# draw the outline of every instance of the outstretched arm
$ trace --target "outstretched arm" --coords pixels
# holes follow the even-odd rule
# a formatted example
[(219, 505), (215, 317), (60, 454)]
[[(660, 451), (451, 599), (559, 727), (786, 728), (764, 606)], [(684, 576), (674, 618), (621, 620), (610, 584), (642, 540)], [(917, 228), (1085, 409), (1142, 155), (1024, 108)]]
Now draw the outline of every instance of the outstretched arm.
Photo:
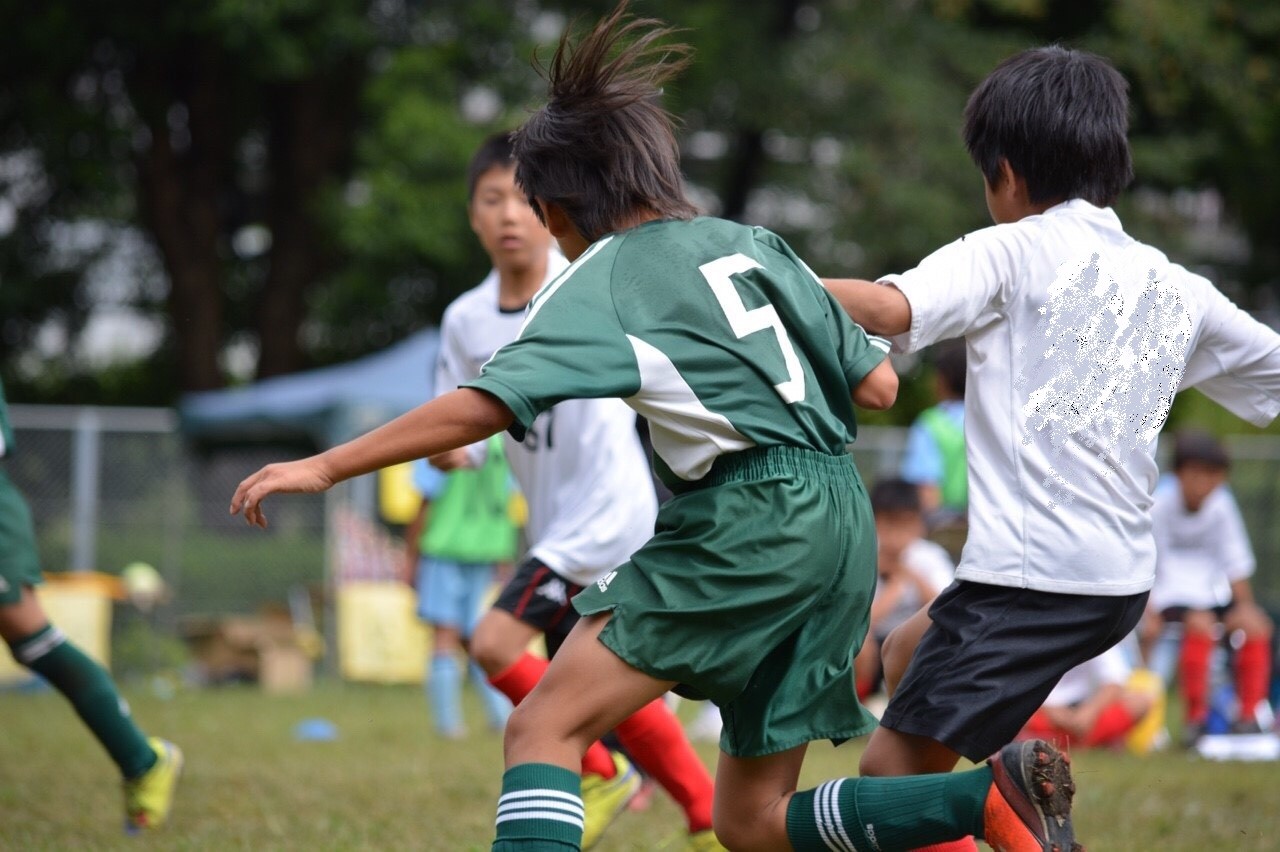
[(240, 482), (229, 507), (232, 515), (243, 511), (246, 522), (266, 528), (267, 523), (261, 507), (262, 501), (272, 493), (303, 492), (313, 493), (326, 490), (335, 483), (388, 466), (436, 454), (486, 438), (509, 426), (513, 418), (511, 411), (493, 396), (482, 391), (464, 388), (443, 395), (372, 431), (320, 454), (298, 461), (268, 465)]
[(822, 279), (822, 283), (854, 321), (871, 334), (886, 336), (902, 334), (910, 330), (912, 314), (910, 304), (903, 293), (896, 287), (858, 279)]

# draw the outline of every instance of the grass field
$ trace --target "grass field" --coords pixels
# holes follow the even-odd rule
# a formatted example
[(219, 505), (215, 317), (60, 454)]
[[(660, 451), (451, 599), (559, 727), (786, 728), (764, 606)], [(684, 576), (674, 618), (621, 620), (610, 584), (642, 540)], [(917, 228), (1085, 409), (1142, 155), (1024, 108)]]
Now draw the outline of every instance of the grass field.
[[(150, 732), (175, 739), (186, 751), (187, 767), (171, 826), (145, 838), (125, 838), (121, 833), (120, 793), (111, 765), (57, 694), (0, 693), (0, 850), (228, 850), (487, 850), (502, 756), (498, 735), (478, 732), (461, 742), (444, 742), (431, 735), (421, 692), (407, 687), (366, 687), (326, 682), (305, 696), (272, 699), (249, 687), (183, 692), (166, 701), (139, 690), (128, 692), (136, 715)], [(1100, 753), (1076, 755), (1078, 833), (1091, 852), (1158, 850), (1280, 850), (1276, 764), (1218, 764), (1171, 752), (1144, 759)], [(661, 794), (646, 812), (623, 814), (597, 849), (606, 850), (679, 849), (680, 814)], [(836, 750), (823, 743), (811, 748), (803, 785), (854, 772), (860, 746), (854, 742)], [(298, 721), (319, 716), (337, 724), (340, 738), (331, 742), (299, 742), (291, 735)], [(702, 748), (710, 764), (714, 749)]]

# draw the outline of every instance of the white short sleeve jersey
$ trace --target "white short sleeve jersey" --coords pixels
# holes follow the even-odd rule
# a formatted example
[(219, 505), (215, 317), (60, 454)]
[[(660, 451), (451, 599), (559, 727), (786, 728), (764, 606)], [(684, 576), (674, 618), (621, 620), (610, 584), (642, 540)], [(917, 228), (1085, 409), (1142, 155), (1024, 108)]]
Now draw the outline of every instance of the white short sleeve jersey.
[(1116, 645), (1101, 654), (1069, 670), (1064, 675), (1046, 699), (1045, 705), (1053, 707), (1071, 706), (1082, 702), (1099, 689), (1110, 684), (1125, 686), (1133, 670), (1121, 646)]
[(1020, 221), (977, 231), (937, 251), (907, 273), (882, 279), (903, 291), (912, 310), (911, 328), (894, 345), (911, 352), (942, 339), (964, 336), (967, 342), (966, 429), (969, 472), (969, 534), (956, 576), (966, 580), (1059, 593), (1127, 595), (1151, 589), (1156, 570), (1150, 511), (1156, 478), (1155, 441), (1176, 391), (1193, 384), (1237, 415), (1261, 426), (1280, 413), (1280, 335), (1249, 317), (1206, 281), (1127, 235), (1115, 213), (1075, 199)]
[[(526, 534), (530, 543), (530, 554), (578, 585), (590, 584), (627, 559), (653, 534), (657, 504), (648, 463), (636, 432), (635, 412), (618, 399), (567, 400), (540, 414), (521, 443), (504, 436), (508, 462), (529, 506)], [(444, 312), (441, 329), (442, 341), (436, 376), (436, 393), (444, 393), (478, 377), (484, 364), (503, 346), (517, 338), (526, 312), (500, 310), (497, 273), (491, 273), (481, 284), (457, 298)], [(547, 274), (549, 283), (568, 265), (563, 256), (552, 251)]]
[(1255, 559), (1241, 513), (1230, 489), (1224, 485), (1212, 491), (1196, 512), (1188, 512), (1176, 479), (1170, 477), (1156, 489), (1152, 518), (1157, 550), (1157, 569), (1155, 583), (1151, 591), (1150, 604), (1157, 611), (1176, 606), (1207, 610), (1228, 604), (1232, 598), (1231, 583), (1252, 576), (1255, 568)]

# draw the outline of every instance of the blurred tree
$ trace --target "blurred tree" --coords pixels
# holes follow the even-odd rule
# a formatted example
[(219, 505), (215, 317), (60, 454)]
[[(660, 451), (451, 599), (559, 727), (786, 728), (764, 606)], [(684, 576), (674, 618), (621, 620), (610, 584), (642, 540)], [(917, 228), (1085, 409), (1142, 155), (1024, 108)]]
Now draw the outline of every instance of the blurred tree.
[[(613, 5), (612, 0), (192, 0), (25, 4), (0, 0), (7, 24), (0, 40), (0, 369), (18, 397), (147, 402), (223, 383), (238, 351), (264, 376), (362, 354), (435, 319), (449, 299), (483, 275), (485, 261), (466, 225), (464, 167), (485, 133), (516, 125), (542, 88), (528, 61), (536, 44), (547, 48), (575, 15), (588, 22)], [(1280, 12), (1272, 0), (822, 0), (634, 0), (633, 11), (671, 21), (698, 50), (696, 63), (667, 95), (683, 122), (682, 143), (691, 192), (706, 211), (766, 225), (786, 236), (819, 272), (873, 274), (910, 265), (933, 248), (987, 222), (980, 181), (959, 140), (961, 113), (969, 91), (1000, 59), (1026, 46), (1057, 40), (1111, 55), (1133, 83), (1138, 182), (1121, 211), (1133, 231), (1256, 292), (1280, 279), (1280, 251), (1273, 235), (1280, 202), (1280, 87), (1276, 86)], [(105, 297), (162, 320), (162, 347), (147, 362), (99, 374), (72, 357), (86, 322)], [(1249, 244), (1204, 233), (1218, 196)], [(72, 355), (32, 364), (36, 336), (46, 354), (61, 340)], [(101, 281), (128, 281), (127, 293), (103, 296)]]

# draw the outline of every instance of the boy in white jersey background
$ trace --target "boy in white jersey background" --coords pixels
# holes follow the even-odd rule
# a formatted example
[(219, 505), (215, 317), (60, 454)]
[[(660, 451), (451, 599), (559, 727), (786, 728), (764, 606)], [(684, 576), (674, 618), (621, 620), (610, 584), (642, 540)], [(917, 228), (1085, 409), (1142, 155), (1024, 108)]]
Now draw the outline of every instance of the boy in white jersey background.
[(1006, 747), (986, 766), (963, 773), (892, 779), (840, 779), (812, 791), (795, 792), (807, 742), (821, 738), (843, 741), (875, 727), (853, 692), (852, 660), (863, 638), (875, 575), (875, 545), (869, 501), (846, 446), (857, 434), (853, 405), (885, 409), (896, 397), (897, 379), (886, 359), (887, 343), (867, 338), (777, 235), (721, 220), (697, 217), (684, 197), (671, 119), (657, 102), (662, 85), (684, 65), (687, 47), (667, 43), (658, 22), (628, 20), (624, 4), (576, 43), (567, 32), (548, 68), (549, 100), (514, 136), (518, 181), (573, 265), (534, 298), (519, 337), (494, 355), (478, 379), (361, 438), (301, 462), (268, 466), (240, 484), (230, 506), (253, 524), (265, 524), (261, 501), (273, 492), (322, 490), (340, 479), (410, 456), (438, 453), (506, 427), (521, 438), (542, 412), (568, 398), (626, 399), (650, 424), (658, 472), (676, 494), (660, 508), (655, 535), (625, 562), (573, 599), (581, 617), (534, 691), (512, 712), (505, 740), (506, 764), (494, 849), (575, 849), (581, 840), (580, 758), (591, 742), (669, 690), (712, 698), (724, 716), (714, 815), (716, 835), (729, 849), (905, 849), (975, 833), (1007, 851), (1071, 848), (1070, 775), (1063, 756), (1045, 742)]
[(1156, 550), (1151, 525), (1155, 441), (1175, 392), (1191, 385), (1253, 424), (1267, 424), (1280, 412), (1280, 336), (1242, 312), (1208, 282), (1127, 235), (1110, 205), (1131, 179), (1126, 82), (1104, 59), (1049, 46), (1019, 53), (998, 66), (972, 94), (965, 111), (964, 141), (984, 180), (988, 208), (996, 225), (967, 235), (924, 259), (917, 268), (878, 282), (828, 281), (852, 316), (873, 332), (897, 336), (894, 345), (911, 352), (939, 340), (964, 336), (967, 343), (966, 426), (969, 481), (969, 531), (954, 585), (889, 639), (918, 646), (862, 759), (863, 774), (886, 775), (949, 771), (962, 755), (975, 760), (1016, 734), (1066, 670), (1114, 645), (1136, 625), (1155, 576)]
[(1173, 480), (1157, 489), (1152, 515), (1157, 552), (1157, 570), (1149, 606), (1154, 620), (1162, 625), (1181, 624), (1182, 633), (1178, 664), (1178, 684), (1184, 704), (1183, 740), (1190, 747), (1203, 732), (1209, 711), (1210, 669), (1219, 623), (1228, 636), (1238, 632), (1243, 639), (1234, 654), (1234, 677), (1239, 709), (1231, 730), (1236, 733), (1260, 733), (1256, 710), (1268, 693), (1271, 670), (1272, 620), (1254, 598), (1250, 580), (1256, 566), (1253, 551), (1238, 507), (1227, 484), (1229, 457), (1220, 443), (1210, 435), (1190, 431), (1177, 435), (1173, 457)]
[[(528, 552), (476, 628), (469, 649), (496, 687), (516, 705), (526, 697), (547, 669), (548, 661), (527, 651), (531, 641), (542, 635), (552, 657), (578, 618), (570, 598), (626, 560), (652, 533), (657, 506), (649, 468), (636, 431), (636, 414), (617, 399), (575, 399), (562, 401), (536, 418), (521, 441), (505, 438), (506, 457), (528, 503)], [(530, 299), (568, 265), (516, 185), (509, 133), (493, 134), (479, 147), (469, 166), (471, 226), (494, 262), (494, 271), (478, 286), (459, 297), (444, 312), (435, 387), (441, 395), (475, 379), (496, 351), (517, 337)], [(665, 703), (656, 700), (619, 724), (615, 735), (639, 765), (669, 792), (685, 812), (690, 850), (716, 849), (711, 831), (712, 779)], [(584, 846), (591, 846), (636, 791), (639, 780), (622, 757), (593, 742), (582, 761), (587, 819)], [(439, 466), (474, 465), (479, 446), (435, 458)]]

